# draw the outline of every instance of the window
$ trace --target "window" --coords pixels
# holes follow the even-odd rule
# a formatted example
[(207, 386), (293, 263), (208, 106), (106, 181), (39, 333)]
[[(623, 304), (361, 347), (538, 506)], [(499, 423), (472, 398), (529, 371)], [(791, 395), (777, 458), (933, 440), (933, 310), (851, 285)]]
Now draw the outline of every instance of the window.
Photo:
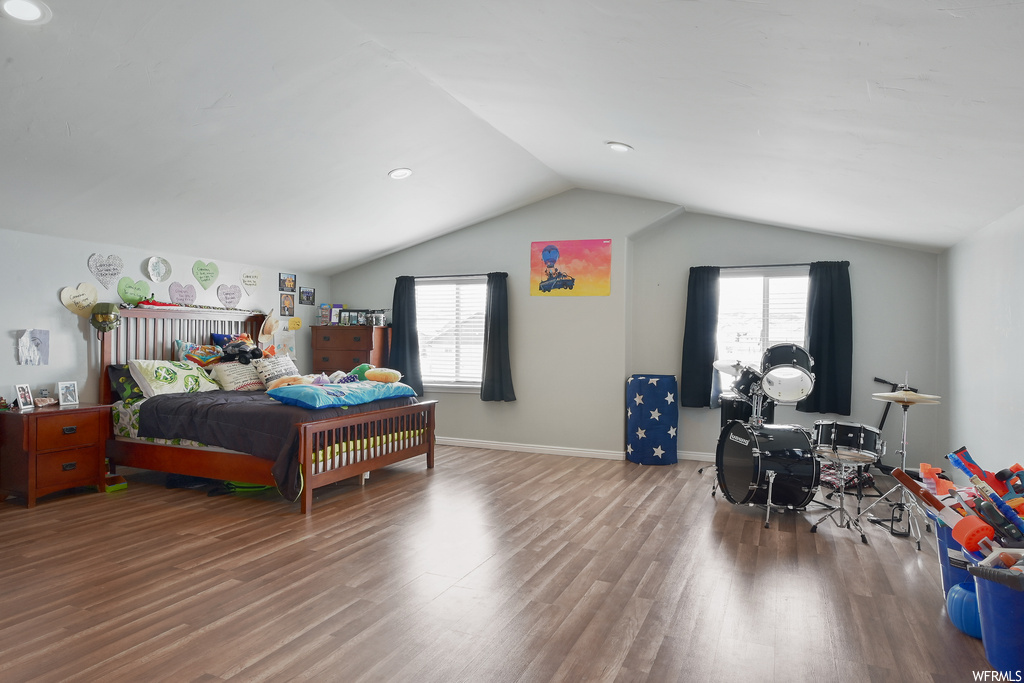
[[(730, 361), (737, 360), (760, 370), (762, 357), (766, 349), (778, 343), (793, 343), (804, 347), (808, 281), (808, 266), (722, 269), (719, 280), (719, 304), (717, 338), (717, 359)], [(733, 378), (722, 376), (723, 385), (727, 386)]]
[(487, 276), (467, 276), (448, 278), (418, 278), (415, 285), (417, 322), (422, 379), (424, 384), (454, 388), (479, 389), (482, 379), (487, 288)]

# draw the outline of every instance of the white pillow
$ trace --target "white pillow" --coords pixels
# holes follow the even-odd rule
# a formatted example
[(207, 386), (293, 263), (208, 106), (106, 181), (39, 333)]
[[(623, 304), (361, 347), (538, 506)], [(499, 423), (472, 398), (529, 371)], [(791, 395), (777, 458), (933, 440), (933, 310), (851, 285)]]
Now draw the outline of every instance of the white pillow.
[(192, 393), (218, 390), (218, 386), (201, 367), (189, 361), (130, 360), (128, 364), (130, 373), (142, 390), (146, 398), (162, 394), (179, 393)]
[(255, 367), (251, 364), (243, 364), (235, 362), (217, 363), (210, 368), (212, 376), (221, 389), (232, 391), (246, 391), (263, 390), (265, 386)]
[(287, 356), (271, 356), (251, 361), (257, 372), (265, 385), (278, 378), (288, 376), (298, 376), (300, 373), (291, 358)]

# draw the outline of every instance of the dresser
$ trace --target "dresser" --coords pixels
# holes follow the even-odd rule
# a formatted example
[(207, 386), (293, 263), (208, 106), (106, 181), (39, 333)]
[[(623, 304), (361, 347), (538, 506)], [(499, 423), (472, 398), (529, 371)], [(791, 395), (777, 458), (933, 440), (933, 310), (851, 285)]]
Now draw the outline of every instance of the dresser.
[(96, 486), (101, 492), (106, 488), (105, 446), (110, 430), (109, 405), (80, 404), (66, 406), (48, 406), (25, 411), (12, 410), (0, 412), (0, 500), (13, 496), (24, 498), (28, 508), (35, 507), (37, 498), (61, 490), (83, 486)]
[(379, 367), (387, 366), (389, 352), (390, 328), (386, 327), (356, 326), (311, 326), (312, 359), (312, 372), (330, 374), (339, 370), (349, 372), (357, 366), (366, 363)]

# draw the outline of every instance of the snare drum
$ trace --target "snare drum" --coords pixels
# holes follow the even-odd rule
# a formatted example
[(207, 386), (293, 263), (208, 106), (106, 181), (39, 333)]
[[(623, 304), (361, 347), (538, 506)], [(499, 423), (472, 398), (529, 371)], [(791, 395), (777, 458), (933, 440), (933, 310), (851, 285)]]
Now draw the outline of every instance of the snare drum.
[(815, 421), (814, 440), (815, 452), (821, 457), (858, 464), (871, 464), (880, 459), (885, 453), (885, 442), (881, 440), (880, 430), (866, 425), (834, 421)]
[(797, 402), (809, 394), (813, 388), (814, 376), (811, 370), (813, 361), (806, 350), (794, 344), (777, 344), (768, 348), (762, 357), (762, 379), (760, 386), (764, 394), (778, 402), (785, 403)]

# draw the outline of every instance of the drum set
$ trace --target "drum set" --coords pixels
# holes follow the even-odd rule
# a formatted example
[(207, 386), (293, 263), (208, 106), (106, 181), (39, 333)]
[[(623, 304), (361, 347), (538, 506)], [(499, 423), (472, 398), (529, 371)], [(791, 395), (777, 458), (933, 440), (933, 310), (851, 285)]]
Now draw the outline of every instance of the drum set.
[[(771, 510), (804, 509), (814, 500), (821, 482), (821, 461), (830, 462), (838, 473), (839, 504), (834, 506), (816, 500), (829, 511), (813, 524), (812, 532), (829, 517), (837, 526), (856, 529), (866, 544), (866, 537), (860, 525), (861, 477), (865, 467), (880, 461), (886, 449), (880, 430), (864, 424), (827, 420), (816, 421), (813, 432), (800, 425), (776, 425), (765, 422), (764, 413), (775, 404), (795, 403), (810, 394), (814, 387), (813, 360), (804, 348), (794, 344), (777, 344), (763, 354), (760, 369), (739, 362), (715, 361), (714, 368), (733, 377), (731, 396), (723, 393), (723, 400), (741, 401), (749, 405), (749, 419), (733, 419), (724, 424), (716, 449), (716, 479), (711, 495), (719, 488), (730, 503), (763, 506), (766, 512), (764, 527), (769, 528)], [(857, 514), (847, 511), (844, 501), (847, 478), (854, 469), (857, 475)]]

